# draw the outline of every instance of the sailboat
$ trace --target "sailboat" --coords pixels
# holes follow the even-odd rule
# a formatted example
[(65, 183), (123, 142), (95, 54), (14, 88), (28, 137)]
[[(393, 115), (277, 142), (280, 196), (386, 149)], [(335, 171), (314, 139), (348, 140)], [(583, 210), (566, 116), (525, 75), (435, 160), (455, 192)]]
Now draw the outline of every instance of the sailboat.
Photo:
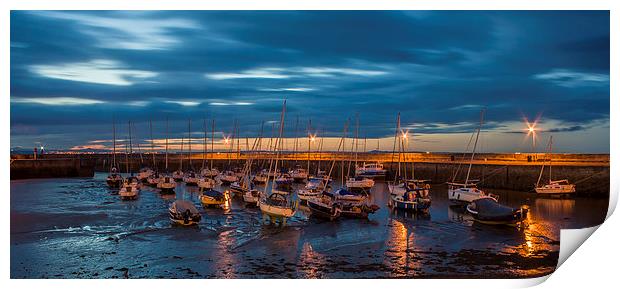
[(194, 171), (192, 164), (191, 156), (192, 152), (191, 143), (192, 143), (191, 130), (191, 119), (189, 119), (188, 122), (188, 169), (189, 170), (184, 173), (183, 180), (187, 186), (197, 186), (198, 181), (199, 177), (198, 176)]
[[(275, 185), (273, 181), (269, 185), (269, 177), (263, 193), (258, 203), (261, 211), (264, 216), (268, 217), (271, 223), (273, 223), (279, 220), (283, 226), (287, 220), (285, 219), (292, 217), (297, 212), (298, 202), (293, 199), (291, 194), (275, 190)], [(286, 107), (286, 100), (284, 100), (280, 121), (279, 135), (274, 149), (276, 153), (274, 162), (275, 164), (273, 169), (274, 173), (278, 168), (278, 162), (280, 154), (280, 147), (283, 130)], [(267, 191), (270, 186), (272, 189), (268, 195)], [(272, 170), (270, 165), (270, 167), (270, 173)]]
[(115, 122), (113, 122), (113, 146), (112, 161), (110, 165), (110, 172), (106, 179), (106, 181), (107, 185), (111, 188), (116, 189), (120, 188), (121, 185), (123, 180), (122, 176), (117, 172), (116, 153), (116, 137)]
[(431, 200), (429, 193), (430, 185), (424, 183), (425, 181), (416, 180), (414, 174), (412, 179), (407, 179), (407, 175), (406, 164), (404, 168), (404, 177), (401, 177), (401, 162), (402, 154), (405, 149), (405, 144), (407, 137), (407, 133), (401, 129), (400, 122), (400, 112), (397, 118), (397, 126), (395, 139), (398, 143), (398, 167), (394, 182), (387, 185), (390, 192), (390, 196), (387, 204), (392, 208), (408, 211), (425, 211), (429, 209), (431, 205)]
[(165, 173), (162, 175), (160, 177), (157, 184), (157, 188), (159, 189), (162, 194), (174, 193), (174, 189), (176, 188), (176, 182), (172, 176), (168, 172), (168, 119), (166, 119), (166, 130), (165, 153)]
[(182, 136), (181, 139), (181, 154), (179, 168), (172, 173), (172, 176), (175, 181), (179, 182), (183, 181), (184, 174), (183, 169), (183, 147), (184, 141)]
[(155, 155), (154, 140), (152, 130), (152, 122), (153, 121), (149, 120), (149, 124), (151, 143), (151, 149), (150, 153), (152, 157), (152, 164), (154, 169), (155, 169), (151, 175), (147, 177), (147, 181), (146, 181), (149, 186), (156, 187), (158, 183), (160, 178), (160, 174), (157, 169), (157, 165), (155, 159)]
[(140, 183), (138, 179), (134, 176), (132, 172), (130, 172), (130, 163), (129, 154), (133, 154), (132, 145), (131, 127), (131, 123), (129, 120), (129, 149), (126, 153), (126, 166), (127, 172), (130, 176), (127, 178), (125, 178), (119, 191), (119, 194), (122, 200), (132, 200), (137, 199), (138, 195), (140, 191)]
[(545, 164), (543, 162), (538, 180), (535, 186), (535, 190), (537, 194), (544, 195), (568, 195), (572, 194), (576, 192), (576, 188), (575, 184), (571, 184), (567, 179), (557, 180), (552, 180), (552, 154), (553, 136), (550, 136), (548, 145), (549, 153), (549, 179), (547, 184), (541, 185), (541, 181), (544, 171)]
[[(206, 142), (207, 138), (206, 125), (206, 121), (203, 121), (204, 130), (203, 153), (203, 158), (202, 167), (199, 178), (197, 182), (198, 187), (202, 191), (211, 190), (215, 188), (216, 182), (214, 178), (217, 174), (217, 170), (215, 175), (212, 174), (212, 159), (211, 162), (211, 168), (207, 168), (205, 165), (206, 159), (206, 148), (207, 144)], [(214, 122), (213, 120), (212, 127), (212, 140), (214, 132), (213, 131)], [(213, 144), (212, 146), (212, 155), (213, 153)]]
[(477, 146), (482, 125), (483, 124), (484, 110), (482, 110), (480, 114), (480, 122), (475, 135), (475, 140), (473, 148), (465, 181), (462, 183), (457, 183), (453, 181), (458, 173), (457, 169), (452, 182), (448, 182), (448, 199), (455, 204), (468, 204), (477, 199), (485, 197), (489, 197), (498, 201), (498, 196), (487, 193), (477, 187), (476, 182), (477, 180), (470, 179), (471, 170)]
[[(246, 205), (255, 206), (257, 205), (260, 199), (261, 195), (261, 191), (255, 188), (254, 189), (254, 184), (251, 179), (252, 166), (255, 158), (250, 154), (246, 161), (246, 165), (244, 167), (244, 175), (241, 180), (241, 193), (243, 200), (246, 204)], [(264, 123), (261, 123), (261, 127), (259, 136), (254, 142), (252, 146), (251, 151), (257, 151), (260, 147), (262, 143), (262, 139), (263, 133)]]
[[(369, 190), (373, 187), (375, 183), (373, 179), (368, 177), (362, 176), (355, 176), (346, 179), (346, 185), (347, 189), (352, 190), (360, 190), (364, 191)], [(356, 133), (354, 142), (355, 146), (355, 166), (353, 167), (358, 168), (358, 163), (359, 133), (359, 117), (360, 116), (356, 115)]]

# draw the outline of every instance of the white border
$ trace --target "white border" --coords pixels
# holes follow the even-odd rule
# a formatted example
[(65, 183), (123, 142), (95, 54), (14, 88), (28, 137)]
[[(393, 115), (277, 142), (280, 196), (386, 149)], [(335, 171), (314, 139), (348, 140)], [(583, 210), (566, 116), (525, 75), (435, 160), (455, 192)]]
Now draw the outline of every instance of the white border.
[[(10, 10), (62, 9), (71, 10), (89, 9), (116, 10), (315, 10), (545, 10), (611, 10), (611, 52), (619, 50), (617, 32), (620, 23), (618, 16), (618, 1), (587, 1), (565, 0), (561, 1), (507, 0), (492, 1), (476, 0), (465, 1), (461, 0), (432, 1), (424, 0), (394, 0), (390, 1), (362, 0), (353, 1), (313, 0), (278, 1), (227, 0), (217, 3), (195, 0), (164, 1), (160, 0), (129, 0), (87, 1), (65, 0), (48, 1), (42, 0), (6, 0), (0, 2), (2, 9), (0, 26), (3, 31), (0, 62), (2, 72), (2, 88), (5, 104), (0, 109), (3, 118), (2, 135), (10, 136), (9, 78), (10, 66), (9, 44)], [(245, 287), (296, 287), (301, 289), (325, 285), (362, 288), (409, 286), (421, 286), (432, 288), (476, 287), (481, 288), (518, 287), (535, 285), (547, 279), (543, 278), (520, 280), (342, 280), (286, 280), (277, 282), (272, 280), (73, 280), (7, 280), (10, 276), (10, 237), (9, 233), (10, 217), (6, 215), (2, 220), (3, 226), (2, 243), (5, 254), (1, 266), (6, 288), (25, 288), (55, 286), (66, 288), (82, 288), (86, 286), (97, 288), (148, 286), (154, 288), (160, 288), (166, 286), (220, 286), (228, 288)], [(567, 261), (542, 287), (578, 286), (582, 287), (595, 285), (600, 288), (603, 284), (615, 284), (616, 265), (619, 250), (613, 250), (620, 242), (618, 231), (620, 220), (613, 215), (587, 243), (571, 257), (575, 262)], [(618, 160), (618, 133), (618, 117), (611, 113), (610, 145), (611, 163), (615, 164)], [(612, 201), (614, 208), (617, 201), (619, 173), (612, 165), (611, 171)], [(4, 180), (4, 194), (8, 195), (10, 190), (9, 175), (9, 166), (0, 167)], [(612, 52), (611, 59), (611, 76), (617, 76), (620, 63)], [(9, 159), (10, 140), (4, 137), (2, 154), (5, 160)], [(620, 104), (617, 97), (611, 97), (610, 108), (620, 108)], [(5, 214), (10, 213), (10, 202), (5, 198), (3, 204)], [(612, 77), (610, 95), (616, 95), (615, 79)], [(614, 210), (610, 207), (608, 218)]]

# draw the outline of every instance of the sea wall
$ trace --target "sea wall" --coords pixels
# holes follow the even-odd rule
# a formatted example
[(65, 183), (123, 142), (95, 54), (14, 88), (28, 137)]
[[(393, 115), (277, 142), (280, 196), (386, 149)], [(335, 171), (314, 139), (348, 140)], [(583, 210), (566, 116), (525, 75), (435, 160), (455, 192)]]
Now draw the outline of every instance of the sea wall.
[[(609, 154), (553, 154), (552, 156), (540, 154), (480, 154), (474, 159), (469, 179), (479, 179), (481, 187), (487, 188), (526, 191), (531, 191), (538, 179), (542, 166), (550, 157), (553, 161), (552, 176), (554, 180), (567, 179), (576, 184), (578, 195), (608, 197), (610, 189), (610, 175)], [(94, 171), (108, 171), (113, 158), (111, 154), (51, 154), (40, 156), (38, 161), (27, 160), (33, 156), (23, 155), (14, 157), (11, 164), (11, 179), (46, 177), (85, 177), (92, 176)], [(436, 184), (452, 181), (464, 181), (470, 159), (463, 159), (463, 153), (409, 153), (401, 157), (401, 173), (411, 177), (413, 171), (417, 179), (429, 179)], [(279, 167), (290, 168), (296, 165), (307, 167), (309, 158), (311, 172), (316, 172), (318, 167), (328, 172), (334, 162), (332, 177), (337, 178), (354, 170), (354, 155), (347, 153), (299, 153), (282, 153)], [(234, 153), (192, 154), (191, 166), (198, 171), (204, 163), (207, 167), (212, 164), (221, 170), (226, 168), (241, 167), (249, 156), (260, 158), (254, 161), (254, 168), (269, 168), (269, 158), (274, 155), (267, 153), (251, 154), (243, 153)], [(150, 166), (164, 172), (167, 158), (162, 154), (135, 154), (128, 156), (117, 154), (116, 159), (118, 171), (127, 172), (127, 160), (129, 160), (130, 171), (136, 172), (143, 166)], [(358, 161), (381, 161), (388, 170), (388, 181), (398, 170), (398, 157), (388, 153), (367, 153), (358, 155)], [(168, 158), (168, 171), (173, 171), (182, 166), (186, 170), (190, 165), (186, 154), (171, 154)], [(549, 167), (545, 166), (541, 182), (549, 180)]]
[(41, 178), (53, 178), (76, 177), (90, 177), (94, 176), (94, 162), (90, 160), (84, 160), (79, 158), (69, 159), (63, 159), (12, 159), (10, 165), (10, 179), (13, 180), (18, 179)]

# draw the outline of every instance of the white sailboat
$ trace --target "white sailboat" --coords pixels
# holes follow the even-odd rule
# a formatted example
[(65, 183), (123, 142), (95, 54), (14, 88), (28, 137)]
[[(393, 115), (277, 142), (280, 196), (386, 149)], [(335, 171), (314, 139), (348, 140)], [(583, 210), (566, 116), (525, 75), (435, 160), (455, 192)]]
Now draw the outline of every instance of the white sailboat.
[(179, 168), (172, 173), (172, 177), (175, 181), (179, 182), (183, 181), (184, 174), (183, 169), (183, 150), (184, 140), (182, 136), (181, 138), (181, 156), (180, 161)]
[(552, 154), (553, 136), (550, 136), (548, 147), (549, 151), (549, 179), (547, 184), (541, 185), (541, 181), (544, 171), (545, 166), (543, 162), (538, 180), (535, 186), (535, 190), (537, 194), (544, 195), (567, 195), (572, 194), (576, 192), (576, 188), (575, 184), (571, 184), (567, 179), (557, 180), (552, 180)]
[(132, 172), (130, 172), (131, 168), (130, 167), (130, 161), (129, 154), (132, 154), (132, 146), (131, 127), (131, 123), (129, 120), (129, 149), (126, 154), (126, 162), (127, 174), (130, 176), (124, 180), (121, 187), (119, 191), (119, 195), (122, 200), (132, 200), (137, 199), (140, 191), (140, 183), (138, 179), (134, 176)]
[[(285, 193), (275, 190), (275, 180), (269, 184), (269, 177), (264, 191), (258, 203), (261, 211), (264, 216), (268, 217), (271, 223), (279, 221), (283, 224), (285, 224), (287, 218), (292, 217), (297, 212), (298, 202), (293, 200), (291, 194)], [(273, 172), (276, 172), (278, 168), (278, 161), (280, 153), (280, 147), (283, 130), (286, 105), (286, 99), (283, 104), (280, 121), (279, 135), (276, 141), (275, 152), (276, 150)], [(271, 186), (272, 190), (268, 195), (268, 188)], [(271, 165), (270, 167), (270, 172), (272, 172)]]
[[(350, 190), (370, 190), (374, 186), (375, 182), (372, 178), (367, 177), (363, 176), (356, 176), (347, 178), (346, 183), (346, 187)], [(359, 117), (360, 116), (356, 115), (356, 131), (354, 143), (355, 145), (355, 164), (354, 166), (357, 170), (358, 166), (358, 159), (359, 137)]]
[[(219, 173), (216, 170), (215, 175), (212, 174), (213, 168), (211, 159), (211, 167), (206, 167), (206, 150), (207, 142), (206, 121), (203, 121), (204, 130), (203, 149), (203, 158), (202, 167), (197, 184), (201, 191), (214, 189), (217, 184), (214, 177)], [(214, 124), (214, 119), (212, 125), (212, 143), (211, 152), (213, 155), (213, 146)]]
[(156, 186), (160, 191), (160, 192), (164, 194), (169, 193), (174, 193), (174, 189), (176, 188), (176, 182), (172, 176), (168, 174), (168, 119), (166, 119), (166, 131), (165, 154), (165, 174), (161, 175)]
[[(448, 199), (454, 203), (461, 204), (468, 204), (477, 199), (485, 197), (491, 197), (497, 201), (498, 197), (494, 195), (488, 194), (482, 190), (477, 187), (476, 182), (477, 180), (470, 179), (470, 174), (477, 146), (482, 125), (483, 124), (484, 110), (482, 110), (480, 114), (480, 122), (476, 132), (476, 135), (465, 182), (461, 183), (454, 182), (454, 177), (452, 182), (448, 182)], [(457, 171), (454, 176), (455, 178), (458, 171)]]
[(106, 179), (106, 181), (107, 185), (111, 188), (116, 189), (120, 188), (123, 181), (123, 180), (122, 176), (118, 173), (117, 169), (116, 156), (116, 136), (115, 123), (113, 120), (113, 146), (112, 161), (110, 165), (110, 172)]

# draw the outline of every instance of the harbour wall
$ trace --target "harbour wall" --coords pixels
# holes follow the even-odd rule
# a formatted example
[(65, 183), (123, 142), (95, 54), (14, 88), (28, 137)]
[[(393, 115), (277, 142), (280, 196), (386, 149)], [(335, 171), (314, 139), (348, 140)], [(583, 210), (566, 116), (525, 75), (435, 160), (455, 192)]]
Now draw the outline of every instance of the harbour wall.
[(13, 180), (18, 179), (41, 178), (53, 178), (76, 177), (90, 177), (94, 176), (95, 167), (95, 163), (93, 160), (77, 158), (68, 159), (66, 158), (56, 158), (54, 159), (11, 159), (10, 168), (10, 179)]
[[(609, 154), (555, 154), (551, 155), (537, 154), (480, 154), (475, 157), (472, 163), (470, 178), (479, 180), (479, 185), (484, 188), (526, 191), (531, 191), (538, 179), (542, 165), (546, 164), (541, 182), (549, 181), (548, 159), (553, 159), (552, 176), (554, 180), (567, 179), (576, 184), (578, 194), (586, 196), (608, 197), (610, 189), (610, 175)], [(12, 160), (11, 167), (11, 179), (42, 177), (91, 177), (94, 171), (109, 171), (112, 159), (112, 154), (50, 154), (41, 156), (36, 161)], [(470, 162), (469, 155), (464, 158), (462, 153), (409, 153), (401, 156), (401, 175), (413, 176), (418, 179), (427, 179), (436, 184), (452, 181), (463, 182)], [(290, 168), (296, 165), (306, 168), (310, 159), (310, 171), (315, 173), (318, 168), (329, 172), (333, 162), (332, 176), (336, 178), (353, 172), (355, 165), (355, 156), (349, 153), (324, 153), (284, 153), (280, 155), (281, 160), (279, 167)], [(212, 164), (220, 170), (242, 166), (249, 157), (255, 159), (253, 168), (269, 168), (269, 161), (274, 153), (241, 153), (191, 154), (191, 166), (198, 171), (204, 164), (208, 167)], [(165, 156), (161, 154), (133, 154), (127, 157), (123, 154), (116, 154), (117, 168), (120, 172), (127, 172), (127, 160), (129, 160), (129, 171), (137, 172), (142, 166), (154, 167), (160, 171), (165, 171)], [(387, 180), (391, 180), (398, 170), (398, 156), (387, 153), (369, 153), (357, 155), (358, 163), (375, 161), (382, 162), (388, 171)], [(190, 164), (187, 154), (173, 154), (168, 156), (168, 171), (174, 171), (182, 166), (186, 170)], [(23, 155), (17, 158), (29, 158), (33, 156)]]

